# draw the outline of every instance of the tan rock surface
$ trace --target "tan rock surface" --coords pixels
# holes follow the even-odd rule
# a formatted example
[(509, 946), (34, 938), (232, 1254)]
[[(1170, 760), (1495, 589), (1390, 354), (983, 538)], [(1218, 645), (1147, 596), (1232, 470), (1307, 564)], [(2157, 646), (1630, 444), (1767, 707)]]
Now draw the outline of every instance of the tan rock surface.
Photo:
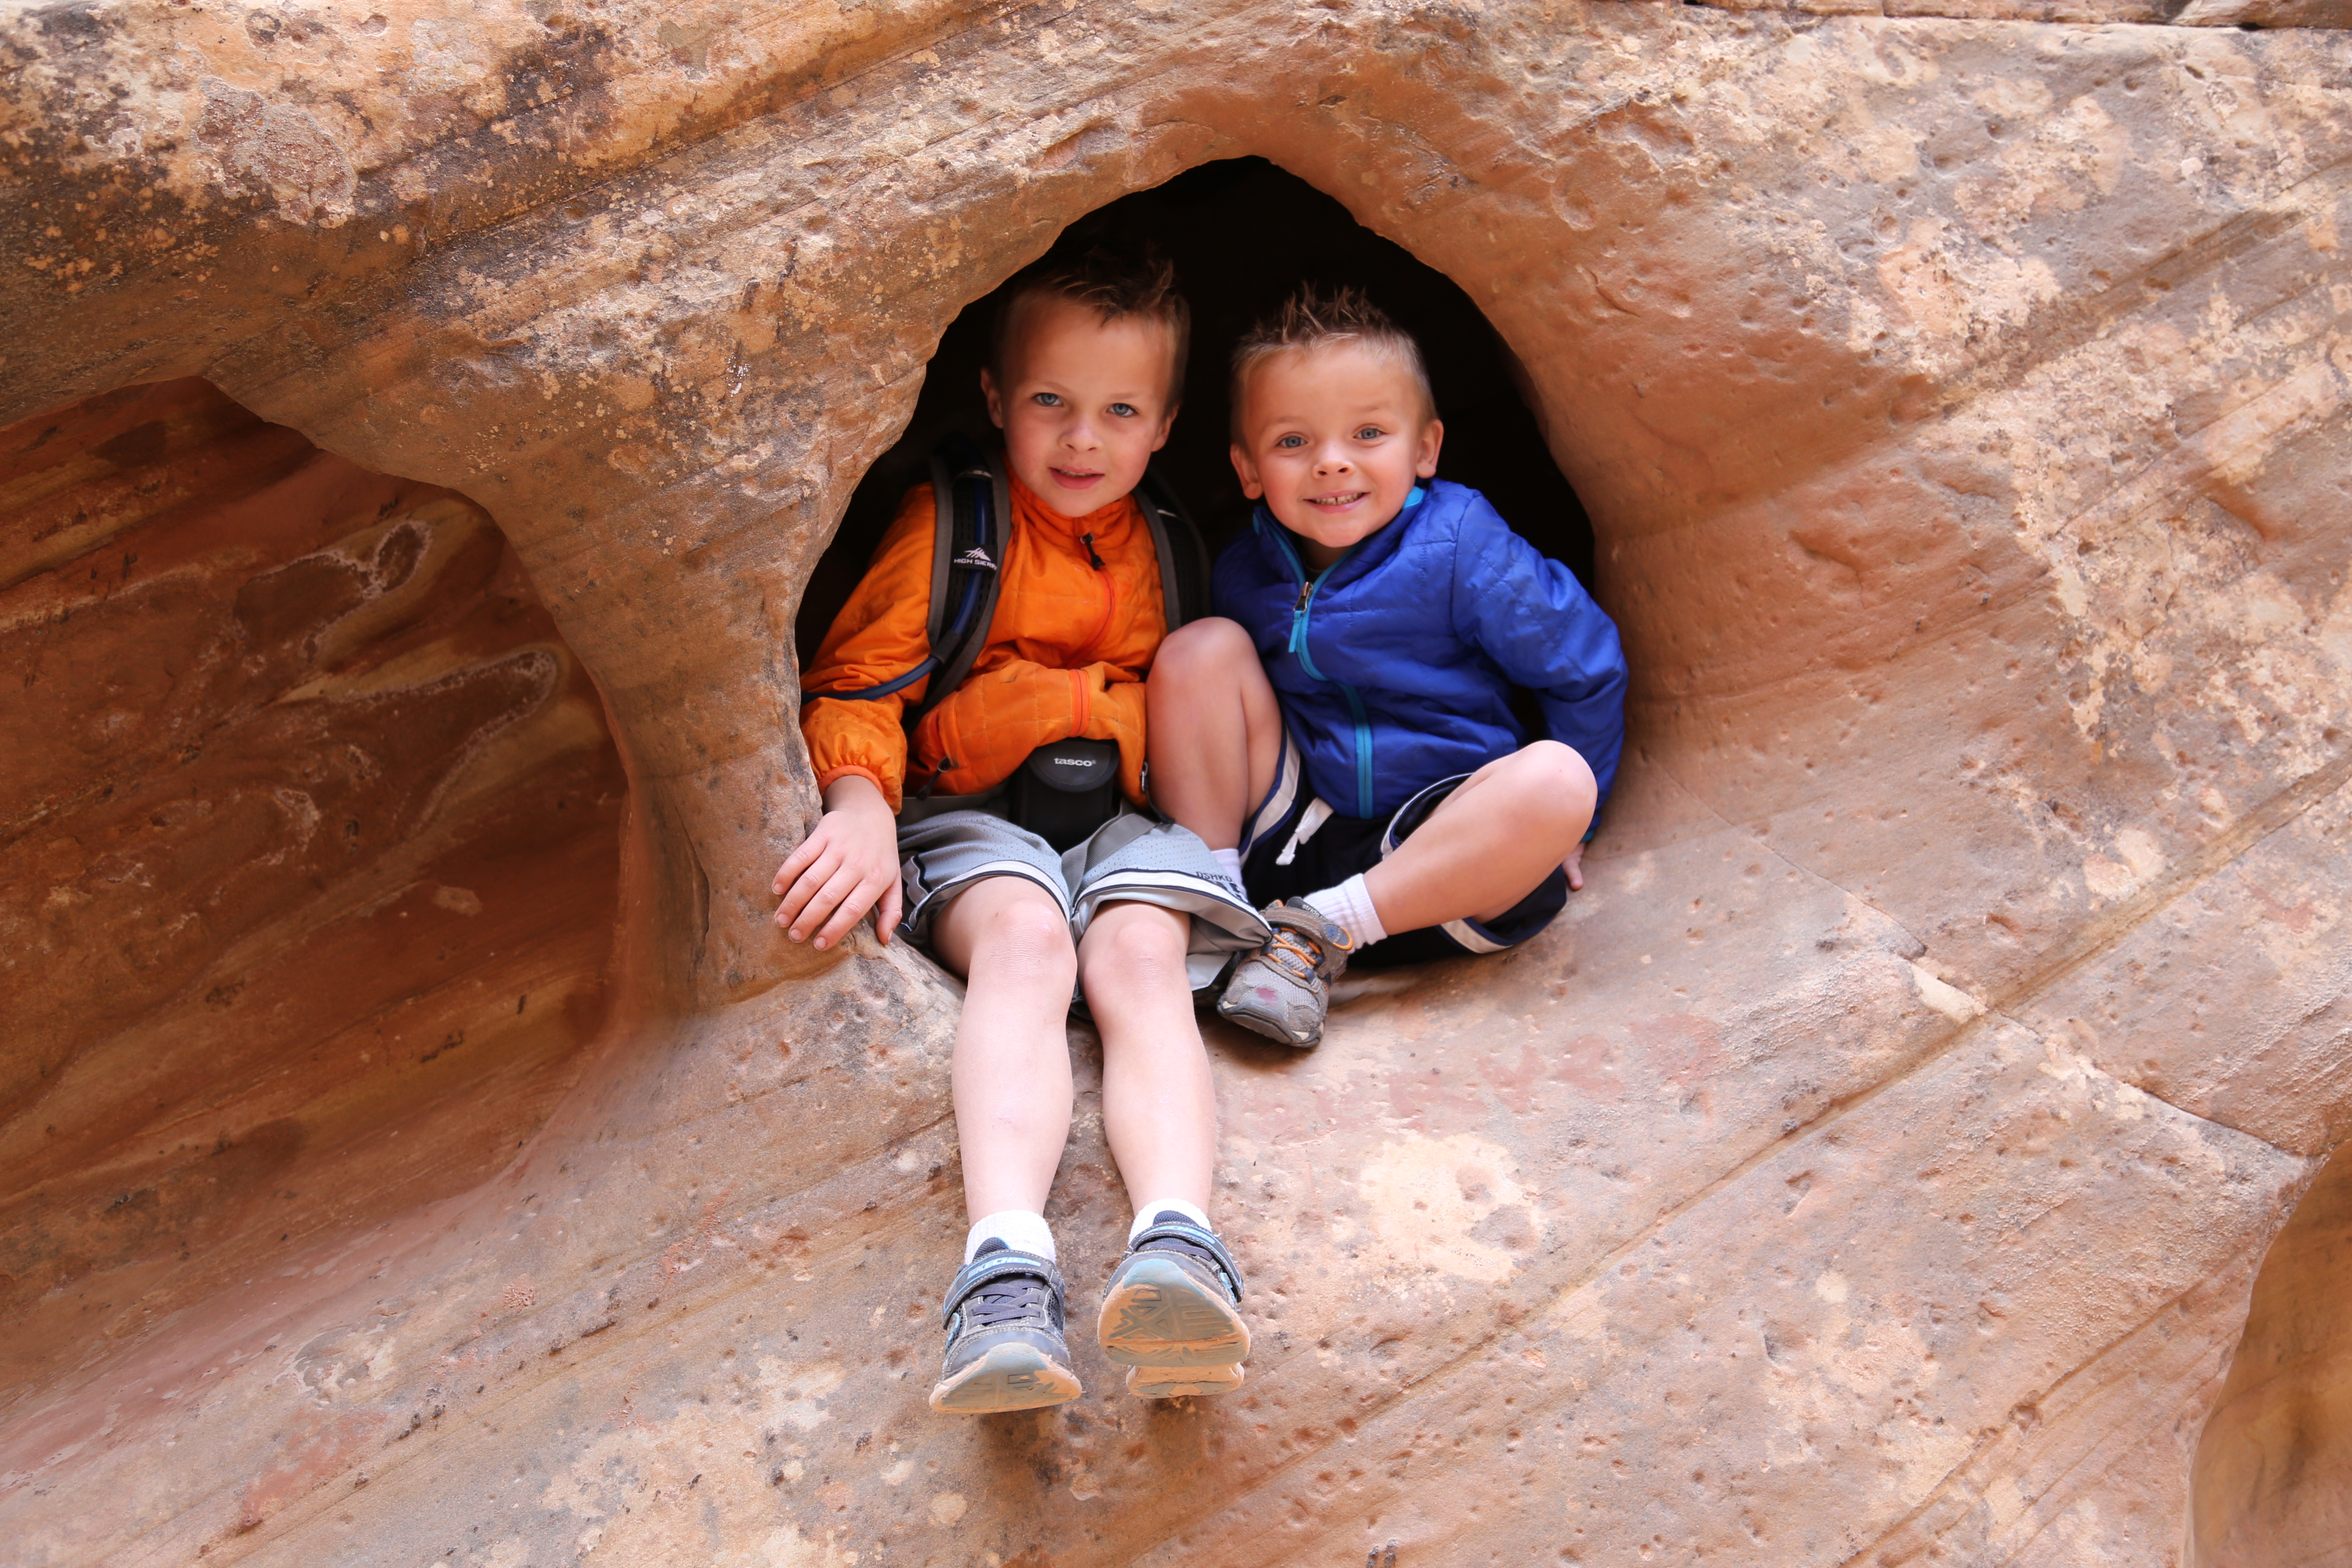
[[(2, 19), (0, 341), (12, 752), (6, 769), (8, 1302), (0, 1531), (25, 1563), (1346, 1563), (1394, 1540), (1397, 1563), (2184, 1563), (2203, 1433), (2271, 1240), (2352, 1115), (2343, 1005), (2351, 690), (2352, 39), (2336, 32), (1970, 19), (1633, 5), (880, 6), (58, 7)], [(960, 1425), (923, 1410), (938, 1289), (961, 1226), (943, 1080), (953, 989), (898, 948), (813, 961), (764, 923), (766, 879), (811, 816), (788, 645), (800, 584), (950, 317), (1088, 209), (1203, 161), (1255, 152), (1305, 177), (1466, 288), (1526, 363), (1638, 669), (1630, 766), (1572, 918), (1527, 950), (1367, 991), (1303, 1061), (1221, 1037), (1226, 1221), (1251, 1271), (1262, 1347), (1241, 1394), (1161, 1408), (1129, 1402), (1090, 1353), (1088, 1398), (1058, 1413)], [(1095, 1122), (1082, 1113), (1056, 1214), (1074, 1280), (1099, 1278), (1124, 1215)], [(559, 1016), (500, 1011), (543, 985), (575, 999)]]

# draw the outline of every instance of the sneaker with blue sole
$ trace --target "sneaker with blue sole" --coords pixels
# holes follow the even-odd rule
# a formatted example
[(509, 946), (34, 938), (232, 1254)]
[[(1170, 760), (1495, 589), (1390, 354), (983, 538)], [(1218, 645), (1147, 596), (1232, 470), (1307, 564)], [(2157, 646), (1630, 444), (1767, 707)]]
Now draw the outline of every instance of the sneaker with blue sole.
[[(1107, 1289), (1098, 1321), (1099, 1344), (1108, 1359), (1140, 1371), (1129, 1373), (1129, 1390), (1147, 1397), (1171, 1397), (1178, 1394), (1223, 1392), (1240, 1384), (1239, 1365), (1249, 1355), (1250, 1333), (1238, 1310), (1243, 1290), (1239, 1268), (1216, 1235), (1174, 1211), (1162, 1211), (1130, 1243)], [(1144, 1384), (1169, 1392), (1146, 1392)]]
[(932, 1410), (951, 1414), (985, 1415), (1049, 1406), (1076, 1399), (1083, 1392), (1066, 1342), (1065, 1283), (1054, 1263), (991, 1239), (957, 1275), (947, 1294), (941, 1315), (948, 1338), (941, 1374), (928, 1401)]

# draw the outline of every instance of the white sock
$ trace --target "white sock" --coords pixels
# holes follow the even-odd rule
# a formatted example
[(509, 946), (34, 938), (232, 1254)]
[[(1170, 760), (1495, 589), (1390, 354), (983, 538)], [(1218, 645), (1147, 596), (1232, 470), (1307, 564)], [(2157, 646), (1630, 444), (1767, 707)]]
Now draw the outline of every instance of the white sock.
[(1220, 868), (1237, 887), (1243, 883), (1242, 855), (1238, 848), (1212, 849), (1211, 853)]
[(1150, 1202), (1139, 1206), (1130, 1228), (1129, 1239), (1130, 1244), (1146, 1229), (1157, 1221), (1163, 1212), (1175, 1212), (1204, 1229), (1211, 1229), (1205, 1212), (1191, 1203), (1181, 1200), (1163, 1199)]
[(991, 1238), (1002, 1240), (1007, 1247), (1055, 1262), (1056, 1251), (1052, 1233), (1041, 1215), (1024, 1211), (1002, 1211), (984, 1217), (971, 1226), (964, 1252), (964, 1262), (971, 1263), (981, 1247)]
[(1328, 919), (1346, 929), (1355, 939), (1358, 950), (1383, 940), (1388, 934), (1375, 908), (1362, 875), (1359, 874), (1330, 889), (1307, 895), (1303, 901)]

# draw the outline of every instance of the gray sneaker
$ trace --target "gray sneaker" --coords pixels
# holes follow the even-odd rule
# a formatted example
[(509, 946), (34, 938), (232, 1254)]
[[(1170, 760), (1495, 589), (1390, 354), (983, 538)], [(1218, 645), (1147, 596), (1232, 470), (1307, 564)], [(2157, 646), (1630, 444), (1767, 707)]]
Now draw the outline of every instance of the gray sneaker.
[(1352, 935), (1303, 901), (1292, 899), (1271, 906), (1262, 912), (1275, 931), (1265, 945), (1238, 963), (1216, 1007), (1220, 1015), (1246, 1028), (1299, 1049), (1318, 1046), (1328, 1007), (1329, 982), (1342, 973), (1356, 945)]
[(1179, 1211), (1162, 1211), (1133, 1241), (1112, 1274), (1098, 1317), (1097, 1333), (1107, 1359), (1130, 1366), (1129, 1391), (1148, 1399), (1225, 1391), (1241, 1383), (1239, 1365), (1249, 1355), (1250, 1333), (1238, 1310), (1243, 1290), (1239, 1267), (1214, 1233), (1192, 1222)]
[(1065, 1340), (1064, 1280), (1052, 1262), (1010, 1248), (993, 1240), (960, 1271), (948, 1292), (943, 1312), (948, 1341), (940, 1378), (929, 1398), (932, 1410), (953, 1414), (991, 1414), (1051, 1405), (1076, 1398), (1083, 1393)]

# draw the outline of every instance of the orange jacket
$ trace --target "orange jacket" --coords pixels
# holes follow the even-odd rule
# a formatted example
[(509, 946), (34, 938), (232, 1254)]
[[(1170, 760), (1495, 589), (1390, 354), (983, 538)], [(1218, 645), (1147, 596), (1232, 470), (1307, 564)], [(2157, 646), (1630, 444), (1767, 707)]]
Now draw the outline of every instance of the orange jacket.
[[(985, 645), (962, 685), (922, 719), (913, 736), (914, 769), (919, 779), (937, 772), (935, 790), (943, 795), (980, 794), (1003, 781), (1038, 746), (1074, 737), (1118, 742), (1124, 794), (1140, 805), (1145, 721), (1143, 679), (1166, 629), (1159, 568), (1150, 531), (1137, 502), (1129, 497), (1081, 517), (1066, 519), (1013, 478), (1010, 482), (1013, 527), (1002, 557), (1000, 591)], [(878, 784), (894, 813), (901, 807), (908, 762), (903, 707), (923, 698), (929, 679), (886, 697), (863, 700), (828, 700), (823, 693), (871, 688), (904, 675), (925, 658), (934, 527), (932, 489), (927, 484), (909, 490), (857, 588), (831, 627), (804, 678), (801, 722), (821, 790), (845, 774), (859, 773)]]

